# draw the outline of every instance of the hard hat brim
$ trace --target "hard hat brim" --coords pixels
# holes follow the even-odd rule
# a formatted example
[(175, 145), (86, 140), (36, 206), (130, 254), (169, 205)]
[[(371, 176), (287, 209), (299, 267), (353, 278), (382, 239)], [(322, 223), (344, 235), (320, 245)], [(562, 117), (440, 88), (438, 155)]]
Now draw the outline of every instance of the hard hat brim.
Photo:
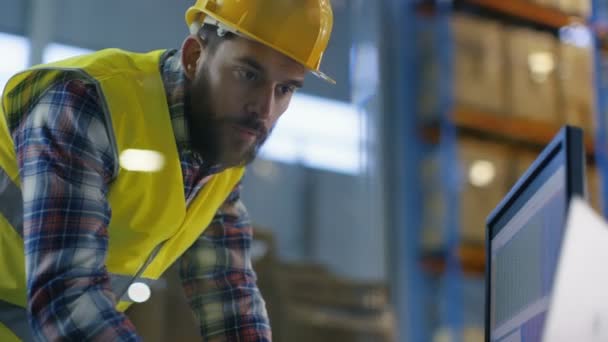
[(326, 74), (320, 71), (316, 70), (310, 70), (311, 73), (317, 77), (333, 85), (335, 85), (337, 82), (332, 78)]

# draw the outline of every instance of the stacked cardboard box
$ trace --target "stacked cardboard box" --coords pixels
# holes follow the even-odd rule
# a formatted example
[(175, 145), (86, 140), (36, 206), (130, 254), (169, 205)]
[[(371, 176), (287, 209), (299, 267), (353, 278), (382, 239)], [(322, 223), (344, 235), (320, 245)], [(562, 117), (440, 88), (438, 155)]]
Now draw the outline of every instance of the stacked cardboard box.
[(482, 141), (464, 139), (459, 142), (459, 160), (461, 164), (462, 186), (460, 200), (461, 240), (469, 242), (482, 244), (485, 240), (485, 224), (487, 217), (507, 193), (511, 184), (510, 179), (512, 174), (511, 165), (512, 154), (510, 149), (500, 144), (493, 144)]
[[(590, 48), (579, 47), (559, 41), (553, 34), (524, 27), (504, 26), (497, 22), (469, 15), (459, 14), (453, 17), (452, 24), (454, 35), (454, 74), (455, 78), (454, 95), (457, 106), (461, 108), (470, 108), (484, 112), (489, 115), (505, 115), (560, 125), (566, 123), (582, 127), (589, 134), (594, 134), (593, 113), (594, 102), (592, 56)], [(558, 3), (554, 1), (544, 1), (542, 5), (558, 7)]]
[[(489, 141), (463, 137), (458, 140), (457, 159), (459, 163), (458, 168), (448, 172), (458, 178), (459, 187), (455, 189), (458, 197), (460, 237), (462, 241), (475, 244), (485, 242), (485, 224), (487, 217), (505, 195), (513, 184), (512, 179), (513, 169), (512, 165), (513, 151), (510, 147)], [(422, 219), (422, 246), (424, 250), (431, 251), (441, 250), (443, 246), (445, 228), (449, 222), (447, 220), (447, 208), (452, 203), (447, 203), (445, 187), (449, 186), (440, 180), (446, 177), (446, 172), (441, 172), (439, 156), (432, 158), (427, 158), (422, 164), (421, 174), (424, 191), (424, 201)]]
[(586, 17), (590, 14), (591, 4), (591, 0), (529, 0), (532, 2), (539, 5), (549, 8), (555, 9), (567, 14), (574, 15), (582, 17)]
[(370, 341), (394, 341), (394, 315), (389, 305), (388, 292), (386, 284), (379, 282), (366, 282), (341, 278), (331, 274), (322, 266), (305, 263), (291, 263), (281, 265), (279, 278), (281, 302), (282, 321), (281, 336), (277, 336), (277, 340), (284, 341), (316, 341), (320, 342), (349, 341), (358, 341), (363, 342)]
[(376, 315), (371, 316), (355, 315), (347, 312), (301, 303), (303, 304), (290, 305), (288, 312), (289, 323), (286, 329), (290, 332), (285, 341), (299, 341), (306, 342), (310, 341), (323, 342), (391, 342), (395, 340), (391, 332), (395, 325), (393, 315), (388, 312), (384, 312)]
[(535, 4), (545, 7), (550, 8), (559, 9), (559, 4), (560, 0), (527, 0)]
[(509, 86), (508, 102), (509, 106), (509, 112), (516, 116), (532, 120), (558, 123), (562, 121), (561, 114), (558, 110), (557, 71), (557, 49), (558, 45), (556, 39), (548, 33), (521, 28), (512, 27), (508, 31), (506, 38), (508, 57), (507, 75)]
[(554, 0), (557, 4), (557, 6), (561, 11), (565, 13), (579, 16), (585, 18), (590, 15), (591, 5), (591, 0)]
[(454, 49), (454, 64), (455, 84), (454, 89), (456, 102), (460, 105), (482, 109), (492, 113), (500, 113), (505, 111), (505, 85), (504, 78), (505, 54), (503, 40), (503, 26), (497, 22), (466, 15), (459, 14), (453, 16), (452, 24), (455, 42)]

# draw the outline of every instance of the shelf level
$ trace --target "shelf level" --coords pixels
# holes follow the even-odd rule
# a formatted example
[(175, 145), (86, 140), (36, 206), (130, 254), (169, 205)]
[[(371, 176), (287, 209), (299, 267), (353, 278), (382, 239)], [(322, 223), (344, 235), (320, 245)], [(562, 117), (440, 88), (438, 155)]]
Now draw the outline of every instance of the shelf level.
[[(522, 142), (543, 146), (550, 142), (560, 129), (562, 127), (557, 124), (544, 122), (509, 116), (499, 116), (465, 108), (459, 108), (455, 111), (453, 119), (454, 123), (458, 128), (485, 133), (509, 139), (513, 139)], [(593, 155), (595, 147), (593, 139), (589, 135), (585, 135), (585, 148), (588, 155)]]
[[(508, 140), (513, 142), (542, 147), (549, 143), (561, 128), (558, 124), (532, 120), (518, 117), (497, 115), (469, 108), (460, 107), (455, 110), (451, 120), (458, 130), (460, 134), (467, 135), (474, 134), (481, 135), (498, 140)], [(424, 139), (434, 142), (439, 140), (439, 130), (436, 124), (435, 126), (427, 126), (422, 133)], [(592, 161), (595, 150), (594, 140), (587, 132), (585, 135), (585, 151)]]

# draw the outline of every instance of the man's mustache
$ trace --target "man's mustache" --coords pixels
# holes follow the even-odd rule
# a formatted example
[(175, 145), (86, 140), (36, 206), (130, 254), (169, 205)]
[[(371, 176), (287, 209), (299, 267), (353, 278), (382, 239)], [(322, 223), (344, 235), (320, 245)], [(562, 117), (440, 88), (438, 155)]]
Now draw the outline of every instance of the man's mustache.
[(241, 118), (227, 119), (228, 123), (240, 126), (251, 130), (257, 133), (259, 138), (263, 138), (268, 135), (268, 131), (265, 126), (263, 120), (262, 120), (255, 116), (248, 115)]

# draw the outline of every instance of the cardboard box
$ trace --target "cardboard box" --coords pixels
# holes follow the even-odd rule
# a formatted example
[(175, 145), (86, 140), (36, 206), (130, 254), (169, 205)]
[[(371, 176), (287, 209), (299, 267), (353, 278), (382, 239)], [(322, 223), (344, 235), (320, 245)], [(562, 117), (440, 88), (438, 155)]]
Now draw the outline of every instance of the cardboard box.
[(559, 9), (560, 3), (561, 0), (528, 0), (531, 2), (537, 5), (538, 5), (549, 8)]
[(461, 240), (473, 243), (483, 243), (485, 239), (485, 225), (487, 217), (499, 203), (509, 190), (509, 182), (512, 173), (511, 166), (511, 150), (504, 146), (477, 140), (461, 140), (459, 144), (459, 158), (461, 165), (460, 170), (462, 178), (462, 187), (460, 198), (460, 208)]
[(333, 275), (324, 267), (318, 264), (289, 262), (281, 264), (279, 268), (279, 285), (280, 304), (282, 313), (280, 334), (275, 335), (276, 341), (362, 341), (392, 341), (394, 328), (394, 314), (391, 309), (387, 285), (382, 282), (363, 281), (347, 279)]
[(388, 286), (384, 282), (361, 281), (347, 279), (333, 275), (324, 266), (309, 264), (288, 263), (280, 266), (279, 277), (281, 290), (285, 297), (281, 299), (294, 303), (304, 303), (310, 305), (320, 305), (342, 310), (353, 310), (359, 312), (377, 312), (385, 310), (389, 304), (388, 291)]
[(300, 303), (288, 305), (287, 322), (286, 330), (290, 332), (279, 341), (307, 342), (311, 341), (320, 342), (350, 341), (357, 342), (390, 342), (395, 341), (394, 331), (395, 327), (395, 321), (394, 314), (388, 310), (381, 313), (365, 314), (344, 311), (316, 305)]
[(507, 34), (509, 94), (509, 104), (511, 115), (537, 121), (544, 121), (554, 123), (560, 123), (563, 119), (558, 107), (557, 74), (558, 57), (557, 50), (557, 41), (551, 34), (517, 27), (509, 29)]
[(591, 11), (591, 0), (555, 0), (558, 2), (558, 6), (561, 11), (567, 14), (570, 14), (586, 18), (590, 15)]
[(559, 75), (559, 92), (561, 105), (566, 123), (578, 126), (584, 129), (585, 135), (590, 136), (595, 135), (594, 114), (594, 89), (592, 73), (593, 71), (593, 57), (591, 49), (578, 47), (570, 44), (562, 43), (559, 49), (560, 54)]
[(457, 104), (467, 107), (471, 107), (484, 110), (490, 113), (504, 113), (505, 105), (504, 59), (503, 28), (498, 22), (467, 15), (455, 14), (452, 20), (454, 36), (454, 50), (455, 54), (454, 67), (454, 95)]
[[(483, 243), (485, 239), (485, 224), (487, 217), (509, 190), (512, 184), (512, 152), (510, 148), (500, 144), (472, 138), (461, 138), (458, 142), (457, 169), (452, 170), (459, 178), (458, 198), (459, 232), (462, 241), (473, 243)], [(421, 172), (424, 191), (424, 200), (422, 220), (423, 228), (421, 235), (421, 247), (427, 251), (436, 251), (444, 248), (445, 232), (448, 223), (447, 209), (452, 203), (447, 202), (445, 191), (445, 184), (441, 178), (446, 176), (439, 173), (441, 166), (438, 157), (425, 159)]]

